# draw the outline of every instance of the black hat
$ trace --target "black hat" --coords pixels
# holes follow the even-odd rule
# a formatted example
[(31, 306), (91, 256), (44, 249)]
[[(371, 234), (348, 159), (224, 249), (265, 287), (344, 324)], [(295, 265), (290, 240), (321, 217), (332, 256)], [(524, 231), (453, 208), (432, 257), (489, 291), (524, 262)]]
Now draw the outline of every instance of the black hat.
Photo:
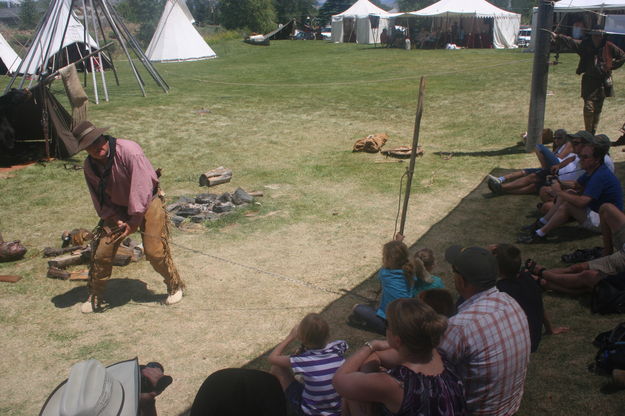
[(489, 289), (495, 285), (498, 274), (498, 267), (496, 258), (491, 252), (484, 248), (480, 247), (472, 247), (464, 248), (458, 245), (448, 247), (445, 253), (445, 258), (464, 279), (472, 285), (480, 289)]

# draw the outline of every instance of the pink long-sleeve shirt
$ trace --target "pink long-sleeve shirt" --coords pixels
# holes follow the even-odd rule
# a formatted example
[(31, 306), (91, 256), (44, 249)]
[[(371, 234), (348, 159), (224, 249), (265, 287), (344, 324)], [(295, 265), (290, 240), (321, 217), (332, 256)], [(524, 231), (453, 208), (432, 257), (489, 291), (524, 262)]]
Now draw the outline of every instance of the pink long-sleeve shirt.
[(154, 168), (138, 144), (132, 141), (123, 139), (117, 139), (116, 146), (116, 151), (110, 175), (108, 179), (103, 203), (100, 205), (98, 193), (100, 178), (104, 170), (104, 166), (97, 162), (93, 164), (98, 172), (94, 172), (88, 158), (84, 160), (84, 174), (93, 202), (96, 211), (100, 218), (111, 221), (121, 220), (131, 225), (139, 225), (153, 198), (155, 189), (158, 184), (158, 180)]

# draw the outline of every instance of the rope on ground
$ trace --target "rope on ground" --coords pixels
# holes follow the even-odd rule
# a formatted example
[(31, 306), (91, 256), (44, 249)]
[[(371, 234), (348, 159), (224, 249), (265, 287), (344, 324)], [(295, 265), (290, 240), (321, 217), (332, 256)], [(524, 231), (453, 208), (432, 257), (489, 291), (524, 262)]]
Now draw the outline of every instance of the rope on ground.
[(403, 77), (397, 77), (369, 80), (361, 80), (337, 82), (321, 83), (241, 83), (221, 81), (217, 81), (199, 78), (189, 77), (184, 77), (179, 74), (168, 71), (161, 71), (166, 75), (170, 75), (185, 79), (204, 83), (248, 87), (286, 87), (290, 88), (295, 87), (322, 87), (348, 85), (365, 84), (373, 84), (406, 80), (419, 79), (423, 76), (428, 77), (432, 77), (456, 74), (470, 72), (487, 68), (492, 68), (520, 63), (521, 62), (530, 62), (534, 58), (524, 58), (526, 59), (513, 60), (490, 65), (480, 65), (459, 70), (449, 71), (434, 72), (427, 74), (412, 75)]

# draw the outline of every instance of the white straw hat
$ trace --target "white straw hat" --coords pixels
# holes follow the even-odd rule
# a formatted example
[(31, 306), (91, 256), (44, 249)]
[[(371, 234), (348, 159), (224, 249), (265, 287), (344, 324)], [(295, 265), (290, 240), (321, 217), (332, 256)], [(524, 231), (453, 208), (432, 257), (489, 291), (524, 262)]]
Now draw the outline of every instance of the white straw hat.
[(80, 362), (72, 366), (69, 377), (54, 390), (46, 401), (39, 416), (136, 416), (138, 412), (138, 401), (140, 390), (140, 373), (137, 358), (113, 364), (105, 368), (99, 361), (92, 359)]

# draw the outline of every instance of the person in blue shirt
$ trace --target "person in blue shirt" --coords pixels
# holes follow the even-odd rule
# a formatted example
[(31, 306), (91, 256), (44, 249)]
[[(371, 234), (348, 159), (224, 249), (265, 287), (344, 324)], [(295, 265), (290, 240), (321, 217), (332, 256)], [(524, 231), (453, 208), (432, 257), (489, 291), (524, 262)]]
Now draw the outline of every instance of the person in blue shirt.
[(546, 236), (549, 232), (574, 218), (582, 227), (600, 233), (600, 225), (599, 208), (606, 203), (611, 203), (623, 211), (623, 194), (620, 182), (604, 163), (604, 157), (607, 149), (597, 140), (588, 145), (584, 146), (579, 155), (581, 168), (586, 172), (570, 185), (559, 181), (552, 184), (552, 189), (556, 198), (556, 202), (546, 215), (538, 220), (530, 230), (530, 234), (519, 236), (518, 243), (533, 243), (547, 240)]
[(383, 247), (383, 253), (382, 267), (378, 273), (381, 287), (381, 295), (379, 304), (377, 308), (364, 304), (355, 305), (351, 314), (348, 318), (348, 323), (353, 326), (383, 335), (386, 333), (386, 308), (393, 300), (401, 298), (412, 298), (415, 294), (415, 267), (410, 258), (408, 247), (400, 240), (404, 237), (399, 235), (396, 239), (387, 243)]

